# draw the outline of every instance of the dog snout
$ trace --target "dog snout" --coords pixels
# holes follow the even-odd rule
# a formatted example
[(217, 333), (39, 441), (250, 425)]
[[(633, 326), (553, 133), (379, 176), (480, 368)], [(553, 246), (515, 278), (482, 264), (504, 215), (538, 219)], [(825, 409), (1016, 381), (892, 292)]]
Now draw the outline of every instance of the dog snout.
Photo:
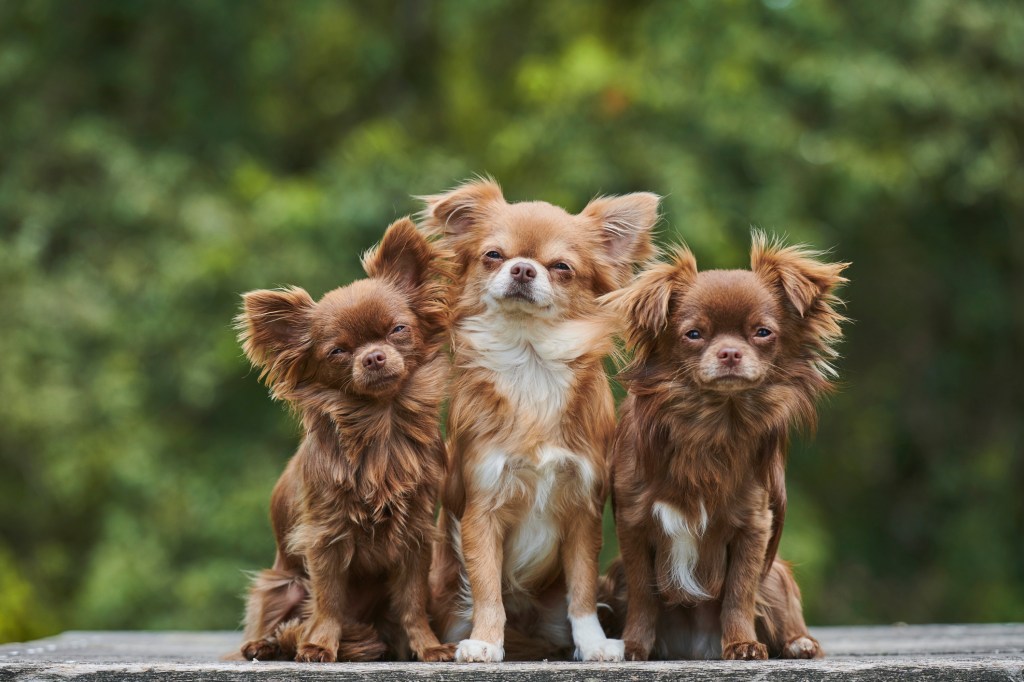
[(363, 357), (362, 364), (365, 369), (381, 369), (387, 364), (387, 356), (382, 350), (372, 350)]
[(742, 352), (739, 348), (731, 347), (726, 347), (719, 350), (717, 354), (717, 357), (722, 364), (729, 368), (734, 368), (739, 364), (743, 356)]
[(510, 269), (509, 273), (513, 280), (518, 283), (525, 284), (530, 282), (536, 278), (537, 274), (536, 268), (532, 265), (526, 262), (521, 261), (514, 264)]

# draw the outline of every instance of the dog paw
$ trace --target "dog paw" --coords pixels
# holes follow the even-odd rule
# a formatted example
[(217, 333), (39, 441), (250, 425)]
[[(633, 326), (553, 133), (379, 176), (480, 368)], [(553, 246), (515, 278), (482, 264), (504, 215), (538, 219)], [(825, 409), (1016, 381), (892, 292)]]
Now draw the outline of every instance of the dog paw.
[(722, 656), (723, 660), (765, 660), (768, 658), (766, 645), (755, 641), (753, 642), (735, 642), (724, 647)]
[(823, 654), (819, 644), (814, 638), (807, 636), (800, 636), (791, 640), (783, 647), (782, 654), (782, 658), (793, 659), (811, 659), (819, 657)]
[(264, 639), (251, 640), (244, 643), (241, 648), (241, 653), (244, 659), (250, 661), (254, 660), (261, 661), (266, 661), (273, 660), (279, 655), (279, 647), (276, 641), (264, 638)]
[(624, 641), (616, 639), (606, 639), (593, 642), (592, 644), (578, 646), (575, 653), (575, 659), (585, 662), (618, 662), (624, 660)]
[(417, 655), (417, 660), (424, 662), (449, 662), (455, 660), (456, 652), (456, 645), (452, 643), (450, 644), (442, 644), (438, 646), (430, 647), (426, 649)]
[(459, 662), (502, 662), (504, 655), (503, 646), (480, 640), (466, 639), (459, 643), (455, 653), (455, 660)]
[(302, 644), (298, 650), (295, 659), (298, 662), (311, 662), (328, 663), (336, 661), (336, 654), (327, 649), (314, 644)]
[(624, 642), (624, 660), (629, 661), (648, 661), (651, 650), (651, 646), (645, 646), (635, 641), (626, 639)]

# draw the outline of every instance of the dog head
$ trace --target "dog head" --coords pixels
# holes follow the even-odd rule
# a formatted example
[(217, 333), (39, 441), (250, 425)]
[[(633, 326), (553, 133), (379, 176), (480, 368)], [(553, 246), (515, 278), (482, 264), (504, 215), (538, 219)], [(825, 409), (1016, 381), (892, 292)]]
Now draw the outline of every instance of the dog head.
[(762, 233), (754, 233), (750, 270), (715, 270), (698, 272), (694, 255), (684, 247), (676, 249), (671, 262), (655, 265), (638, 276), (633, 283), (603, 299), (624, 321), (627, 344), (637, 352), (628, 374), (636, 375), (643, 366), (660, 367), (686, 383), (703, 390), (726, 393), (741, 392), (772, 382), (785, 382), (804, 376), (823, 388), (834, 373), (829, 363), (836, 355), (833, 346), (840, 338), (842, 317), (835, 309), (840, 302), (833, 290), (845, 280), (840, 274), (849, 264), (821, 262), (820, 254), (798, 246), (786, 247), (777, 242), (770, 243)]
[(440, 276), (440, 254), (406, 217), (389, 226), (378, 246), (363, 256), (363, 268), (369, 277), (329, 292), (316, 303), (304, 289), (260, 290), (244, 294), (243, 311), (237, 319), (244, 351), (278, 399), (295, 400), (304, 395), (343, 395), (379, 398), (394, 396), (410, 373), (436, 353), (443, 339), (447, 313)]
[(557, 319), (579, 317), (593, 311), (595, 298), (624, 284), (632, 273), (633, 263), (651, 255), (650, 231), (657, 220), (659, 197), (649, 193), (596, 198), (576, 216), (546, 202), (507, 203), (494, 180), (474, 180), (446, 193), (425, 198), (425, 228), (441, 236), (442, 242), (456, 254), (462, 303), (505, 313)]

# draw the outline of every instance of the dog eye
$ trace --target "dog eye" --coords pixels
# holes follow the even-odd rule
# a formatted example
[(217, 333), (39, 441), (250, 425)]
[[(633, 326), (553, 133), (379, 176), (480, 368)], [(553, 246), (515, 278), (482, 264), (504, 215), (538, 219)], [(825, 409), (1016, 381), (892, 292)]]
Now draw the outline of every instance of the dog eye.
[(335, 347), (330, 351), (329, 356), (339, 356), (348, 352), (344, 349), (339, 347)]
[(565, 271), (569, 271), (571, 268), (567, 263), (563, 262), (556, 262), (552, 267), (553, 269)]
[(492, 259), (500, 259), (501, 255), (498, 251), (492, 250), (485, 253), (485, 257)]
[(701, 334), (698, 330), (694, 329), (689, 331), (684, 335), (691, 340), (697, 340), (701, 338)]
[(406, 327), (408, 326), (399, 324), (393, 329), (391, 333), (398, 333), (408, 328)]
[(762, 338), (770, 336), (772, 334), (771, 330), (766, 328), (762, 327), (756, 330), (755, 336)]

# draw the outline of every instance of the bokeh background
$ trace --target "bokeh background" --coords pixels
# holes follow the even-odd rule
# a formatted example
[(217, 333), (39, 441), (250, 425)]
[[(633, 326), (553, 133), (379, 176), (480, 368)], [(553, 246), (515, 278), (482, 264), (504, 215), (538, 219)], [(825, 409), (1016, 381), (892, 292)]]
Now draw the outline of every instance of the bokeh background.
[[(703, 267), (745, 266), (751, 225), (832, 250), (835, 258), (852, 261), (842, 390), (824, 406), (818, 435), (801, 440), (789, 459), (790, 513), (782, 553), (795, 562), (811, 624), (1024, 620), (1024, 370), (1024, 10), (1017, 0), (721, 0), (585, 2), (566, 0), (480, 0), (176, 2), (24, 0), (0, 5), (0, 641), (31, 638), (71, 628), (234, 628), (241, 616), (245, 571), (268, 565), (274, 552), (266, 514), (270, 489), (299, 438), (296, 424), (249, 372), (230, 325), (243, 290), (298, 283), (316, 295), (359, 276), (357, 258), (391, 220), (419, 208), (412, 196), (442, 190), (475, 173), (492, 173), (512, 200), (544, 199), (577, 211), (595, 194), (650, 190), (665, 195), (661, 240), (689, 242)], [(616, 551), (610, 533), (604, 559)]]

